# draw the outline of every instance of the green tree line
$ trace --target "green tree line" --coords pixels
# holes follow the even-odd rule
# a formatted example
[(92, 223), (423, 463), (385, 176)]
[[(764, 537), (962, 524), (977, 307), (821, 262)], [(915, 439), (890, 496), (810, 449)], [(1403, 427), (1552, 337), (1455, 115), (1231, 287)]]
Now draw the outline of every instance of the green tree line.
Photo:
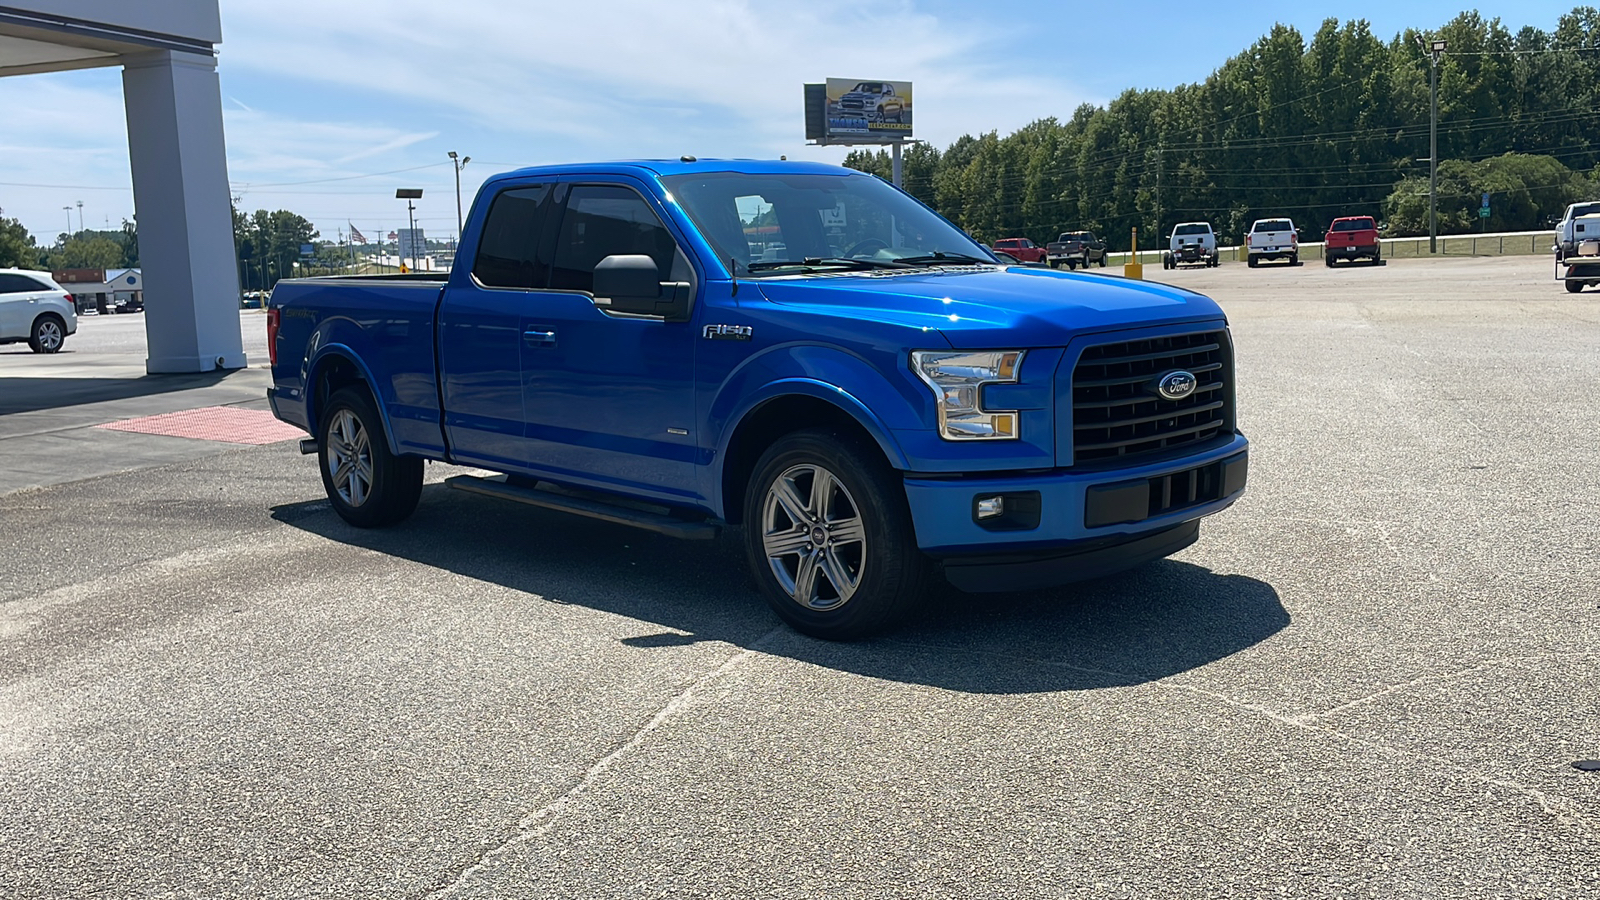
[(47, 271), (76, 268), (135, 268), (139, 266), (138, 238), (135, 223), (124, 221), (121, 230), (84, 230), (59, 236), (54, 246), (40, 247), (19, 220), (0, 217), (0, 268), (12, 267)]
[[(1068, 119), (1042, 118), (1010, 134), (965, 135), (944, 149), (914, 144), (903, 153), (903, 185), (912, 194), (984, 241), (1016, 235), (1046, 242), (1063, 230), (1091, 229), (1124, 249), (1135, 226), (1148, 247), (1180, 221), (1210, 221), (1224, 239), (1237, 242), (1255, 218), (1292, 215), (1309, 241), (1340, 215), (1375, 215), (1395, 236), (1426, 233), (1431, 58), (1418, 39), (1449, 42), (1438, 68), (1440, 230), (1522, 230), (1546, 227), (1566, 203), (1598, 194), (1600, 181), (1600, 11), (1586, 5), (1562, 16), (1550, 32), (1529, 25), (1513, 34), (1497, 20), (1465, 12), (1433, 32), (1406, 31), (1385, 42), (1374, 35), (1367, 21), (1327, 19), (1308, 42), (1298, 30), (1281, 24), (1201, 82), (1164, 90), (1128, 90), (1103, 107), (1084, 103)], [(889, 152), (856, 150), (844, 164), (889, 178)], [(1481, 223), (1477, 213), (1481, 194), (1490, 193), (1492, 216)]]

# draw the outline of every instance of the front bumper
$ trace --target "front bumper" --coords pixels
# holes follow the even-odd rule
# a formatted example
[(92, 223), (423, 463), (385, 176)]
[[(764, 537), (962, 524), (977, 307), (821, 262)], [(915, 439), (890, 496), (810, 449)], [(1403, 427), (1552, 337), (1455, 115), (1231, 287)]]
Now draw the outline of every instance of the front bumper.
[[(1118, 469), (1084, 470), (1068, 469), (1000, 476), (937, 477), (908, 474), (904, 482), (919, 547), (935, 557), (1042, 551), (1065, 552), (1111, 538), (1135, 539), (1211, 515), (1231, 505), (1243, 492), (1247, 476), (1248, 440), (1236, 434), (1198, 454)], [(997, 495), (1014, 499), (1006, 508), (1022, 511), (1020, 518), (1009, 514), (999, 521), (978, 519), (977, 501)]]

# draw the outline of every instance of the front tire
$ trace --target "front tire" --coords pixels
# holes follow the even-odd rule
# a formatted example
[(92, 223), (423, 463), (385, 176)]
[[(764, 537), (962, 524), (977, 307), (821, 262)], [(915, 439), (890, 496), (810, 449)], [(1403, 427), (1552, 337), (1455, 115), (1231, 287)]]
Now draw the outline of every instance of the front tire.
[(760, 590), (776, 614), (798, 632), (828, 640), (854, 640), (877, 634), (908, 614), (926, 594), (931, 565), (917, 547), (903, 486), (876, 450), (831, 429), (806, 429), (782, 437), (758, 460), (746, 492), (744, 514), (747, 558)]
[(53, 313), (47, 313), (38, 317), (33, 323), (28, 343), (34, 353), (54, 354), (62, 348), (66, 336), (65, 323)]
[(359, 528), (383, 527), (400, 522), (412, 513), (419, 502), (423, 476), (423, 459), (390, 453), (376, 406), (363, 388), (345, 387), (333, 393), (323, 412), (318, 435), (318, 457), (324, 485), (333, 509), (348, 523)]

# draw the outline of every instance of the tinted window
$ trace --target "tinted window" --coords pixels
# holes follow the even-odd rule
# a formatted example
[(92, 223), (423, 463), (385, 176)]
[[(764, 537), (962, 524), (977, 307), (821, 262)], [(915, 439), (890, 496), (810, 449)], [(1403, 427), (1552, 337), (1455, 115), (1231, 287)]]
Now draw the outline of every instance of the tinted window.
[(573, 188), (569, 195), (556, 250), (550, 286), (554, 289), (592, 291), (594, 267), (609, 255), (643, 254), (653, 257), (664, 281), (674, 269), (675, 241), (643, 198), (630, 188), (607, 185), (580, 185)]
[(1210, 234), (1211, 230), (1208, 224), (1186, 224), (1177, 226), (1174, 234), (1181, 235), (1203, 235)]
[(12, 273), (0, 273), (0, 293), (33, 293), (54, 290), (48, 286), (41, 283), (30, 277)]
[(1254, 230), (1257, 232), (1262, 232), (1285, 231), (1292, 230), (1292, 226), (1289, 220), (1264, 220), (1256, 223)]
[(503, 191), (495, 197), (485, 222), (472, 272), (485, 286), (513, 288), (543, 288), (549, 279), (549, 263), (538, 258), (540, 238), (551, 190), (549, 185), (538, 185)]
[(1337, 232), (1366, 230), (1374, 228), (1373, 220), (1369, 218), (1360, 218), (1339, 221), (1334, 223), (1332, 230)]

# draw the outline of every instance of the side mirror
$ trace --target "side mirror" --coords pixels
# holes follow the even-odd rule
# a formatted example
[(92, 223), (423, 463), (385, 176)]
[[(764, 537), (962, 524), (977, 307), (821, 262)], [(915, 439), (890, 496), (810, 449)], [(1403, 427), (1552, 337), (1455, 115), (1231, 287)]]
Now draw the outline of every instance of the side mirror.
[(688, 311), (688, 285), (680, 283), (663, 284), (656, 262), (646, 254), (616, 254), (604, 258), (595, 266), (592, 291), (596, 305), (613, 312), (678, 318)]

